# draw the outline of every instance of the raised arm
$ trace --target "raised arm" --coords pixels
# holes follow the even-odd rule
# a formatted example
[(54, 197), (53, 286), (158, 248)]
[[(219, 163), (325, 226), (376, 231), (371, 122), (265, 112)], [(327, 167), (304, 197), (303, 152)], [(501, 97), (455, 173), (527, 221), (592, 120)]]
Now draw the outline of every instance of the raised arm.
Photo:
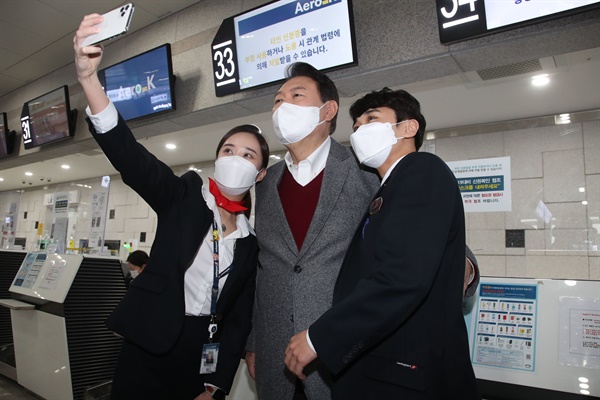
[(99, 31), (98, 25), (103, 21), (103, 17), (98, 14), (91, 14), (84, 17), (74, 38), (75, 62), (77, 76), (85, 94), (92, 114), (97, 114), (104, 110), (109, 104), (109, 100), (102, 87), (97, 75), (98, 67), (102, 58), (103, 50), (103, 45), (81, 47), (81, 44), (85, 38)]
[(124, 182), (134, 190), (158, 213), (178, 199), (183, 197), (187, 189), (186, 182), (175, 175), (172, 170), (139, 144), (104, 92), (97, 75), (98, 67), (102, 58), (103, 49), (101, 45), (81, 47), (82, 40), (98, 31), (96, 25), (102, 22), (103, 17), (98, 14), (92, 14), (84, 17), (74, 38), (75, 63), (78, 79), (82, 86), (89, 105), (90, 129), (94, 137), (112, 164), (120, 173)]

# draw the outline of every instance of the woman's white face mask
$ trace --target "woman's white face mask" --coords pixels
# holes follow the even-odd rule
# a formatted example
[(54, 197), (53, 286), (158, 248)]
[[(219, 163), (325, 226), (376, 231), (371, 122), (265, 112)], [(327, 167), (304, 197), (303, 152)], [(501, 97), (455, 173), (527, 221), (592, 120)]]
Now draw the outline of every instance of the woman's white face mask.
[(285, 145), (295, 143), (305, 138), (319, 125), (326, 121), (320, 121), (320, 111), (328, 102), (319, 107), (313, 106), (301, 106), (283, 102), (272, 115), (272, 117), (275, 133), (280, 143)]
[(396, 137), (392, 127), (408, 121), (402, 121), (395, 124), (377, 122), (373, 122), (366, 124), (360, 126), (350, 137), (351, 144), (355, 152), (360, 163), (373, 168), (379, 168), (386, 161), (390, 154), (392, 148), (402, 137)]
[(226, 195), (236, 196), (242, 194), (251, 188), (255, 182), (259, 172), (251, 162), (239, 156), (221, 156), (215, 162), (215, 168), (214, 179), (221, 192)]

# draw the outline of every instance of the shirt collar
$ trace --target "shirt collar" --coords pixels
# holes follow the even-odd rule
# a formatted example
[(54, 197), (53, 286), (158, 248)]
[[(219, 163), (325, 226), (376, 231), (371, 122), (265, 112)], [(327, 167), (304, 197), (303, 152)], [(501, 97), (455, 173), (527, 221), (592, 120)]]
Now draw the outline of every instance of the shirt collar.
[(393, 170), (397, 165), (406, 155), (405, 155), (401, 157), (395, 162), (391, 166), (386, 173), (381, 182), (381, 186), (382, 186), (390, 175)]
[[(314, 179), (325, 168), (331, 145), (331, 138), (328, 136), (322, 144), (316, 149), (304, 160), (297, 165), (293, 163), (292, 157), (289, 151), (285, 154), (284, 158), (287, 168), (297, 182), (304, 186)], [(304, 168), (309, 168), (309, 177), (304, 179), (298, 175), (298, 171), (299, 167)]]
[[(233, 238), (244, 238), (250, 235), (255, 235), (255, 232), (248, 219), (243, 213), (238, 213), (236, 216), (236, 224), (237, 228), (236, 231), (240, 234), (233, 233), (227, 236), (226, 239)], [(207, 206), (213, 213), (218, 226), (220, 227), (221, 224), (220, 217), (214, 196), (211, 194), (207, 185), (203, 185), (202, 189), (202, 193)]]

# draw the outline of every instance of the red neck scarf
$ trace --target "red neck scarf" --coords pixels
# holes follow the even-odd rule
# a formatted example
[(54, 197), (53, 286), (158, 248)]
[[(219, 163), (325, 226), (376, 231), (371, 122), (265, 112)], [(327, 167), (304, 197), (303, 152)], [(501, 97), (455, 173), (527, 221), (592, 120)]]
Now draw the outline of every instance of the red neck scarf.
[(218, 206), (229, 212), (234, 213), (245, 211), (248, 209), (243, 206), (244, 201), (235, 201), (227, 199), (226, 197), (222, 195), (216, 183), (213, 179), (209, 178), (209, 189), (210, 193), (214, 196), (217, 206)]

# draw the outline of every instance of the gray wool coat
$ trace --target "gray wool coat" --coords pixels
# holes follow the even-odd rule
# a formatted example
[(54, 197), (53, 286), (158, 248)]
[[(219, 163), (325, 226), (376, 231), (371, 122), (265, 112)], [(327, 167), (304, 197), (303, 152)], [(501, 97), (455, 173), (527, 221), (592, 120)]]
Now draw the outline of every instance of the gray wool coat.
[[(331, 307), (334, 286), (345, 254), (355, 230), (379, 185), (379, 179), (375, 173), (367, 172), (360, 168), (350, 149), (332, 139), (317, 207), (302, 247), (298, 250), (285, 216), (278, 192), (278, 186), (286, 166), (284, 160), (270, 167), (265, 178), (256, 188), (255, 228), (260, 250), (255, 307), (253, 319), (253, 331), (249, 338), (247, 349), (256, 353), (256, 381), (259, 400), (273, 400), (292, 399), (295, 379), (285, 367), (284, 354), (287, 344), (293, 335), (308, 328), (312, 323)], [(309, 400), (330, 399), (330, 373), (317, 361), (306, 368), (305, 392)]]

